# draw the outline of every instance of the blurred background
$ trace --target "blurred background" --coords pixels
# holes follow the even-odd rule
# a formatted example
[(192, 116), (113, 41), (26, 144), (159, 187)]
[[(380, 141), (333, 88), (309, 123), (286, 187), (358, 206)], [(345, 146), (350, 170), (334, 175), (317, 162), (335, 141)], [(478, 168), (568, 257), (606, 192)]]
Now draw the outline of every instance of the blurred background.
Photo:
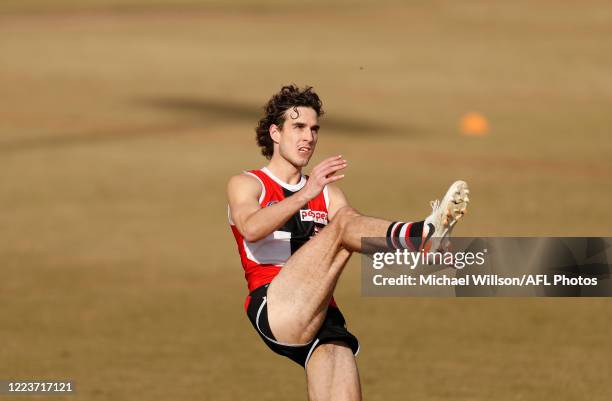
[[(0, 379), (73, 379), (79, 400), (305, 400), (303, 369), (269, 351), (253, 330), (242, 308), (247, 290), (235, 245), (226, 221), (225, 184), (231, 175), (266, 164), (255, 145), (253, 129), (268, 98), (284, 84), (312, 85), (323, 99), (325, 109), (316, 157), (311, 163), (341, 152), (351, 164), (341, 185), (353, 205), (363, 213), (389, 218), (414, 219), (429, 214), (429, 201), (441, 196), (455, 178), (471, 183), (471, 209), (454, 234), (481, 236), (611, 236), (612, 157), (612, 4), (604, 1), (322, 1), (286, 2), (278, 0), (2, 0), (0, 10)], [(358, 360), (366, 400), (610, 400), (612, 304), (609, 299), (469, 299), (365, 298), (360, 295), (359, 258), (353, 258), (335, 295), (362, 347)]]

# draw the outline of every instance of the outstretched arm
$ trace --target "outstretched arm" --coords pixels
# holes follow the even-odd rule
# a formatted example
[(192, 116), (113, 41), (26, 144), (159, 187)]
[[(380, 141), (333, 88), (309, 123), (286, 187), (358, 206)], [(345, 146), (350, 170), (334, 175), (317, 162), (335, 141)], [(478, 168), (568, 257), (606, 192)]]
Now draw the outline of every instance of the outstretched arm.
[(228, 184), (227, 192), (231, 216), (234, 223), (239, 231), (247, 241), (254, 242), (264, 238), (279, 228), (295, 214), (301, 207), (321, 193), (325, 185), (342, 179), (345, 175), (335, 175), (336, 172), (346, 167), (346, 161), (339, 156), (334, 156), (323, 161), (313, 169), (305, 186), (295, 194), (273, 205), (263, 208), (259, 204), (258, 200), (262, 190), (261, 185), (256, 178), (243, 174), (232, 177)]

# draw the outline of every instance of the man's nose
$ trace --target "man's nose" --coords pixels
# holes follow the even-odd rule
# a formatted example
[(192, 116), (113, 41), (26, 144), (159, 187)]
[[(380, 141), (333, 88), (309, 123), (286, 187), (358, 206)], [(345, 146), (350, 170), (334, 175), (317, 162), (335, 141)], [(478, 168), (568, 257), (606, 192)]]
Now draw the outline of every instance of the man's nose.
[(313, 142), (314, 138), (314, 134), (313, 136), (312, 130), (308, 129), (305, 129), (304, 132), (303, 136), (305, 140), (306, 140), (309, 142)]

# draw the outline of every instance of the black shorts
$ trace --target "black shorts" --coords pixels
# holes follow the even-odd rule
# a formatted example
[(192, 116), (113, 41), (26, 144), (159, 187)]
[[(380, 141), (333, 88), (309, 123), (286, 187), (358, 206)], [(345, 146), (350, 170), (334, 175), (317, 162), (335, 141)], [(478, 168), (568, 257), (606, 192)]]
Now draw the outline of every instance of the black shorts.
[(280, 343), (275, 338), (272, 333), (268, 322), (267, 309), (267, 297), (268, 284), (255, 289), (250, 295), (250, 300), (247, 309), (247, 314), (256, 331), (269, 348), (276, 353), (287, 357), (294, 361), (304, 368), (313, 352), (318, 346), (326, 343), (338, 341), (346, 343), (351, 349), (356, 356), (359, 351), (359, 343), (356, 337), (346, 329), (346, 323), (344, 317), (338, 308), (330, 305), (322, 325), (312, 341), (303, 345), (296, 345)]

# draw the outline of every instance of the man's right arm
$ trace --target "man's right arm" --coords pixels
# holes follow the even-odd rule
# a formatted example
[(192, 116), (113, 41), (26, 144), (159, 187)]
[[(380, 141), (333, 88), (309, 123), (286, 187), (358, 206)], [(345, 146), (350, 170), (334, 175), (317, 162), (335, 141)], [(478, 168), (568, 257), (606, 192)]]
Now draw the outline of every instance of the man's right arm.
[(264, 238), (284, 225), (308, 200), (304, 195), (299, 192), (273, 205), (263, 208), (260, 205), (258, 200), (262, 190), (261, 185), (257, 179), (245, 174), (232, 177), (228, 184), (227, 192), (231, 217), (238, 230), (247, 241), (254, 242)]

